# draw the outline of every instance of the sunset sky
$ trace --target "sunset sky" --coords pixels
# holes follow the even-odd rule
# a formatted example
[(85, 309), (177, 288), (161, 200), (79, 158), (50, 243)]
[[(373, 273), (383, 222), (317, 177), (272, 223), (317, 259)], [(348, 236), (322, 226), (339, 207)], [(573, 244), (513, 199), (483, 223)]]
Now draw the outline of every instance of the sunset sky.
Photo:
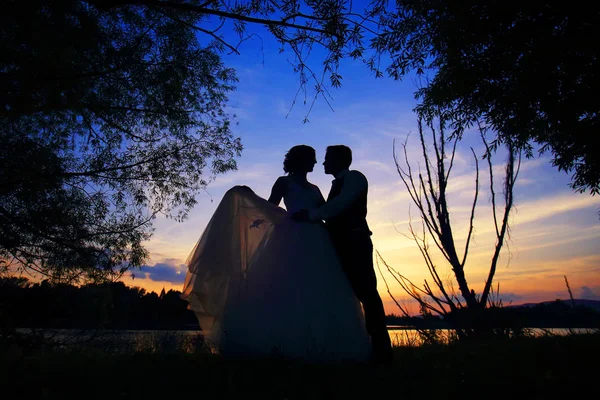
[[(230, 99), (229, 111), (237, 115), (236, 135), (241, 137), (244, 147), (237, 171), (217, 177), (198, 198), (198, 203), (184, 223), (158, 218), (154, 237), (146, 244), (151, 256), (148, 265), (123, 279), (126, 284), (157, 291), (163, 288), (181, 290), (186, 271), (185, 261), (226, 191), (234, 185), (249, 185), (259, 196), (268, 197), (273, 182), (283, 174), (282, 161), (287, 149), (298, 144), (306, 144), (316, 148), (318, 164), (308, 178), (327, 196), (332, 177), (324, 174), (321, 166), (326, 146), (333, 144), (345, 144), (352, 148), (354, 159), (352, 168), (364, 172), (370, 183), (368, 221), (373, 232), (373, 244), (390, 265), (418, 284), (429, 276), (416, 244), (402, 235), (407, 233), (410, 213), (414, 222), (420, 222), (416, 210), (396, 172), (392, 156), (393, 142), (402, 143), (410, 132), (409, 155), (415, 166), (419, 159), (416, 120), (412, 110), (417, 104), (413, 94), (419, 82), (412, 76), (400, 83), (388, 78), (374, 79), (363, 64), (348, 61), (341, 65), (343, 88), (331, 90), (333, 112), (323, 100), (319, 100), (309, 116), (310, 123), (302, 124), (309, 105), (304, 106), (302, 93), (288, 117), (299, 82), (288, 61), (289, 54), (278, 52), (278, 47), (268, 34), (261, 34), (261, 39), (248, 40), (240, 49), (242, 54), (225, 56), (225, 62), (237, 70), (240, 81)], [(600, 197), (575, 193), (568, 187), (569, 176), (551, 166), (550, 155), (524, 160), (515, 190), (516, 206), (511, 218), (511, 233), (496, 275), (504, 303), (516, 304), (569, 298), (564, 279), (566, 274), (575, 298), (600, 299)], [(481, 150), (477, 135), (471, 134), (460, 144), (450, 182), (450, 213), (458, 243), (463, 244), (474, 191), (474, 164), (469, 147)], [(470, 285), (478, 292), (482, 289), (489, 267), (494, 240), (487, 183), (483, 180), (476, 215), (474, 239), (465, 271)], [(387, 313), (400, 313), (386, 292), (384, 276), (399, 299), (407, 299), (388, 273), (377, 277)], [(449, 267), (439, 263), (443, 276), (451, 278)], [(502, 153), (496, 156), (498, 169), (505, 159)], [(313, 65), (319, 67), (318, 53), (314, 54)], [(499, 168), (496, 176), (499, 182), (502, 174)]]

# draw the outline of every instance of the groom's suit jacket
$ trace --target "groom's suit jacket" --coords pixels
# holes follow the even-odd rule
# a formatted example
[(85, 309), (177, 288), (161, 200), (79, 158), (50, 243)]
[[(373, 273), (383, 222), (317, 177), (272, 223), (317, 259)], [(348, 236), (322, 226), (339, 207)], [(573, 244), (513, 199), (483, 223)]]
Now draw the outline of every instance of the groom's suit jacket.
[(325, 220), (328, 229), (332, 235), (339, 236), (362, 234), (371, 235), (366, 219), (367, 209), (368, 182), (365, 176), (358, 171), (343, 170), (332, 183), (332, 186), (325, 205), (310, 213), (311, 220)]

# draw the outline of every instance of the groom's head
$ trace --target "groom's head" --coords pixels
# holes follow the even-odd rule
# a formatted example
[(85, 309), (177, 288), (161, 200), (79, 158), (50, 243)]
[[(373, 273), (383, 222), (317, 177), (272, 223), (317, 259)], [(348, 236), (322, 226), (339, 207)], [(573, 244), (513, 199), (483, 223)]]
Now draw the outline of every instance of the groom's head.
[(327, 147), (326, 152), (325, 159), (323, 163), (324, 167), (324, 172), (331, 175), (336, 176), (340, 172), (345, 169), (349, 168), (352, 162), (352, 152), (350, 148), (344, 145), (333, 145)]

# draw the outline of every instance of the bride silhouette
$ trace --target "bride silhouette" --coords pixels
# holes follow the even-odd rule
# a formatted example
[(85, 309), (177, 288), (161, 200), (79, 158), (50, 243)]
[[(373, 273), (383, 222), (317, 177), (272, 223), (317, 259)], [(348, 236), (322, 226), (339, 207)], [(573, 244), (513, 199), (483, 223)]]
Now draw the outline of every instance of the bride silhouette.
[[(246, 186), (235, 186), (226, 193), (188, 259), (188, 271), (184, 285), (183, 296), (197, 316), (206, 340), (218, 353), (233, 357), (256, 357), (273, 355), (317, 361), (339, 361), (344, 360), (367, 361), (371, 354), (371, 346), (361, 307), (341, 267), (329, 234), (322, 223), (295, 222), (289, 216), (299, 210), (316, 208), (326, 203), (319, 189), (307, 180), (307, 173), (312, 172), (316, 161), (315, 150), (310, 146), (300, 145), (291, 148), (286, 155), (283, 166), (287, 175), (279, 177), (274, 184), (268, 200), (261, 198)], [(277, 206), (283, 198), (287, 211)]]

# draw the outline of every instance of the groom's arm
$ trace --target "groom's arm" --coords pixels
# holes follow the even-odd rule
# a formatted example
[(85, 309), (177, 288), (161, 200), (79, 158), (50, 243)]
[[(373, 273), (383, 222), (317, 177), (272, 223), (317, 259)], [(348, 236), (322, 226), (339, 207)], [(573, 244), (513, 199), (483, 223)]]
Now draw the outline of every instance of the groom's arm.
[(365, 176), (358, 171), (349, 171), (344, 178), (344, 182), (340, 194), (324, 204), (323, 206), (309, 211), (309, 219), (312, 221), (326, 220), (330, 218), (338, 215), (344, 211), (364, 192), (368, 190), (368, 182)]

